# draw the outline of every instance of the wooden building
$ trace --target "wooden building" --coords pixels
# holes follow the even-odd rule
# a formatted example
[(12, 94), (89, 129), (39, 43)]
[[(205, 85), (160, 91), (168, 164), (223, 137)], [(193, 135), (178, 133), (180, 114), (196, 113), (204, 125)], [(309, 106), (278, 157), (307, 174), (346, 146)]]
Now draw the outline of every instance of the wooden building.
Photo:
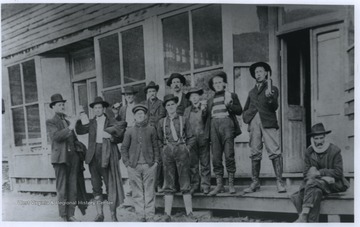
[[(124, 101), (120, 91), (127, 86), (133, 86), (140, 91), (137, 96), (138, 101), (146, 99), (142, 90), (151, 79), (160, 85), (159, 97), (163, 97), (168, 90), (164, 83), (173, 71), (185, 74), (189, 86), (202, 86), (206, 96), (211, 95), (207, 82), (212, 73), (222, 70), (228, 74), (228, 89), (237, 93), (243, 106), (249, 91), (255, 84), (249, 73), (249, 66), (256, 61), (265, 61), (271, 65), (273, 82), (280, 90), (280, 107), (278, 111), (284, 159), (284, 176), (302, 173), (303, 154), (309, 143), (306, 134), (314, 123), (323, 122), (326, 128), (333, 131), (329, 136), (332, 142), (341, 148), (344, 161), (344, 170), (348, 175), (354, 172), (354, 6), (270, 5), (253, 5), (145, 4), (35, 4), (2, 18), (2, 96), (5, 102), (5, 112), (3, 116), (3, 156), (9, 160), (11, 187), (18, 191), (55, 191), (54, 171), (50, 162), (50, 146), (44, 121), (54, 115), (49, 106), (50, 96), (55, 93), (61, 93), (67, 101), (66, 106), (69, 116), (77, 113), (80, 104), (92, 116), (88, 104), (98, 95), (102, 96), (109, 102)], [(251, 172), (250, 151), (248, 144), (249, 137), (246, 125), (239, 116), (243, 133), (236, 138), (235, 148), (236, 152), (237, 180), (249, 177)], [(261, 177), (274, 176), (271, 164), (264, 151)], [(88, 138), (82, 137), (83, 142)]]

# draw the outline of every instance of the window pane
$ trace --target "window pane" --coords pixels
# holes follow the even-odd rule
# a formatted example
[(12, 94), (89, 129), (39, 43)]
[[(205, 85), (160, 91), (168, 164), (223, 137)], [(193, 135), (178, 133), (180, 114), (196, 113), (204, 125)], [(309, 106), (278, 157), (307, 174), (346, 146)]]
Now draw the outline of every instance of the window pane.
[(320, 15), (335, 12), (341, 10), (345, 9), (344, 8), (343, 6), (329, 5), (288, 5), (283, 7), (282, 6), (283, 16), (283, 23), (288, 23), (301, 20)]
[[(36, 105), (27, 106), (26, 109), (27, 120), (28, 128), (29, 145), (41, 143), (41, 135), (40, 120), (39, 111), (39, 107), (36, 103)], [(34, 139), (38, 139), (39, 140), (34, 140)]]
[(194, 54), (194, 65), (195, 69), (209, 66), (222, 64), (223, 60), (222, 51), (222, 26), (221, 5), (212, 5), (203, 8), (192, 11), (193, 32)]
[(95, 70), (95, 60), (93, 47), (84, 53), (74, 55), (73, 59), (74, 69), (74, 75)]
[(135, 103), (140, 103), (145, 100), (146, 100), (146, 95), (144, 91), (144, 89), (146, 86), (145, 82), (140, 84), (135, 85), (131, 86), (133, 87), (135, 91), (137, 91), (136, 95), (135, 96)]
[(111, 105), (112, 105), (117, 102), (122, 102), (122, 97), (121, 88), (117, 88), (117, 89), (106, 91), (103, 92), (104, 97), (105, 101), (106, 101)]
[(35, 64), (34, 60), (32, 60), (22, 63), (23, 72), (24, 80), (25, 98), (25, 102), (27, 103), (36, 102), (38, 99), (37, 89), (36, 78)]
[(122, 32), (122, 47), (123, 57), (124, 79), (125, 83), (129, 83), (137, 81), (144, 80), (145, 78), (145, 70), (144, 53), (144, 49), (143, 30), (141, 26)]
[(21, 76), (20, 69), (20, 65), (16, 65), (9, 67), (8, 70), (10, 86), (11, 102), (12, 105), (19, 105), (23, 103), (22, 96)]
[(14, 140), (15, 146), (21, 146), (26, 144), (25, 124), (24, 112), (23, 107), (18, 107), (20, 108), (16, 108), (12, 109), (12, 115), (14, 134)]
[(269, 34), (268, 23), (268, 7), (263, 6), (249, 5), (234, 5), (231, 8), (232, 19), (233, 35), (233, 54), (234, 62), (240, 62), (242, 63), (262, 61), (268, 62), (269, 58), (269, 43), (268, 38)]
[(83, 106), (84, 110), (87, 115), (89, 115), (89, 108), (88, 104), (89, 104), (88, 100), (87, 91), (87, 85), (85, 82), (84, 84), (80, 84), (77, 88), (78, 88), (78, 93), (79, 105), (82, 106)]
[(118, 85), (121, 83), (120, 78), (120, 64), (119, 49), (119, 45), (118, 34), (115, 34), (99, 39), (100, 52), (101, 62), (102, 75), (103, 81), (103, 87), (109, 87), (113, 86)]
[(182, 72), (190, 70), (190, 49), (189, 26), (189, 22), (188, 13), (183, 13), (178, 15), (167, 18), (163, 20), (163, 39), (165, 74), (168, 75), (174, 72)]

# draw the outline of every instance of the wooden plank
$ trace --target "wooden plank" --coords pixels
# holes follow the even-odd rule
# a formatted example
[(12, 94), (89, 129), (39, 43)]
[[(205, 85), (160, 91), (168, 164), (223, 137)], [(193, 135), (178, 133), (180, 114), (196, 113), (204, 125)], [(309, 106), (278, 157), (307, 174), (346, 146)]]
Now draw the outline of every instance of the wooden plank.
[(23, 52), (19, 52), (23, 50), (19, 48), (12, 52), (5, 52), (3, 48), (3, 65), (7, 65), (12, 64), (21, 60), (37, 54), (64, 46), (75, 42), (102, 34), (124, 26), (130, 24), (143, 20), (147, 18), (155, 15), (159, 15), (164, 13), (191, 6), (183, 4), (182, 5), (174, 4), (159, 4), (145, 10), (147, 11), (139, 15), (135, 14), (130, 14), (126, 17), (119, 17), (115, 19), (110, 23), (105, 25), (103, 24), (96, 26), (94, 26), (92, 30), (86, 29), (82, 31), (67, 37), (65, 36), (60, 39), (50, 42), (46, 43), (42, 43), (35, 46), (32, 44), (28, 44), (23, 47), (29, 51)]
[[(108, 14), (112, 15), (111, 12), (117, 12), (118, 9), (114, 9), (114, 7), (108, 6), (104, 9), (104, 5), (92, 5), (87, 8), (80, 8), (84, 6), (82, 4), (78, 7), (74, 7), (73, 9), (61, 11), (64, 12), (68, 12), (64, 15), (59, 14), (59, 19), (53, 19), (53, 17), (49, 17), (49, 22), (27, 32), (23, 32), (22, 34), (16, 36), (17, 39), (23, 41), (23, 43), (34, 41), (39, 39), (39, 37), (43, 37), (48, 40), (54, 37), (59, 37), (68, 34), (67, 29), (72, 28), (71, 31), (76, 31), (82, 29), (86, 27), (92, 26), (103, 21), (101, 16), (108, 16)], [(5, 50), (9, 50), (13, 48), (19, 44), (16, 43), (11, 43), (11, 39), (9, 39), (13, 37), (8, 37), (3, 43)], [(76, 13), (81, 9), (83, 14)], [(94, 19), (95, 20), (91, 23), (88, 22)]]
[(330, 215), (326, 216), (328, 217), (328, 222), (331, 223), (335, 223), (333, 222), (338, 223), (340, 222), (340, 215)]

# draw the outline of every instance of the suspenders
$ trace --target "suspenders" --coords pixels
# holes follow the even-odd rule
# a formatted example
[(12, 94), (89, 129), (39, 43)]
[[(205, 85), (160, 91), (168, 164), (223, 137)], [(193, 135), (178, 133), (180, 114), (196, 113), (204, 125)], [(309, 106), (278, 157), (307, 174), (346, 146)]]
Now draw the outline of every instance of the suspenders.
[[(185, 142), (183, 135), (183, 121), (182, 116), (179, 116), (180, 126), (180, 133), (179, 140), (176, 142)], [(164, 143), (165, 144), (169, 143), (168, 142), (168, 141), (166, 137), (166, 119), (168, 118), (167, 116), (164, 120), (163, 127)]]

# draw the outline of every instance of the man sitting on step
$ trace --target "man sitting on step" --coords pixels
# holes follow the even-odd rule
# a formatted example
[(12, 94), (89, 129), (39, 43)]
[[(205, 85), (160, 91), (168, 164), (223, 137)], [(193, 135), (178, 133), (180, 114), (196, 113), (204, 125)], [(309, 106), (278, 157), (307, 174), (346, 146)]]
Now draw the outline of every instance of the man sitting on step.
[(299, 214), (299, 218), (295, 222), (319, 222), (320, 205), (323, 195), (336, 192), (342, 192), (348, 190), (349, 184), (343, 175), (343, 166), (341, 152), (340, 148), (326, 140), (326, 134), (328, 134), (332, 131), (326, 131), (322, 123), (318, 123), (313, 126), (310, 133), (307, 135), (311, 137), (311, 146), (308, 147), (305, 153), (305, 157), (304, 180), (298, 192), (294, 193), (290, 198), (294, 204)]

